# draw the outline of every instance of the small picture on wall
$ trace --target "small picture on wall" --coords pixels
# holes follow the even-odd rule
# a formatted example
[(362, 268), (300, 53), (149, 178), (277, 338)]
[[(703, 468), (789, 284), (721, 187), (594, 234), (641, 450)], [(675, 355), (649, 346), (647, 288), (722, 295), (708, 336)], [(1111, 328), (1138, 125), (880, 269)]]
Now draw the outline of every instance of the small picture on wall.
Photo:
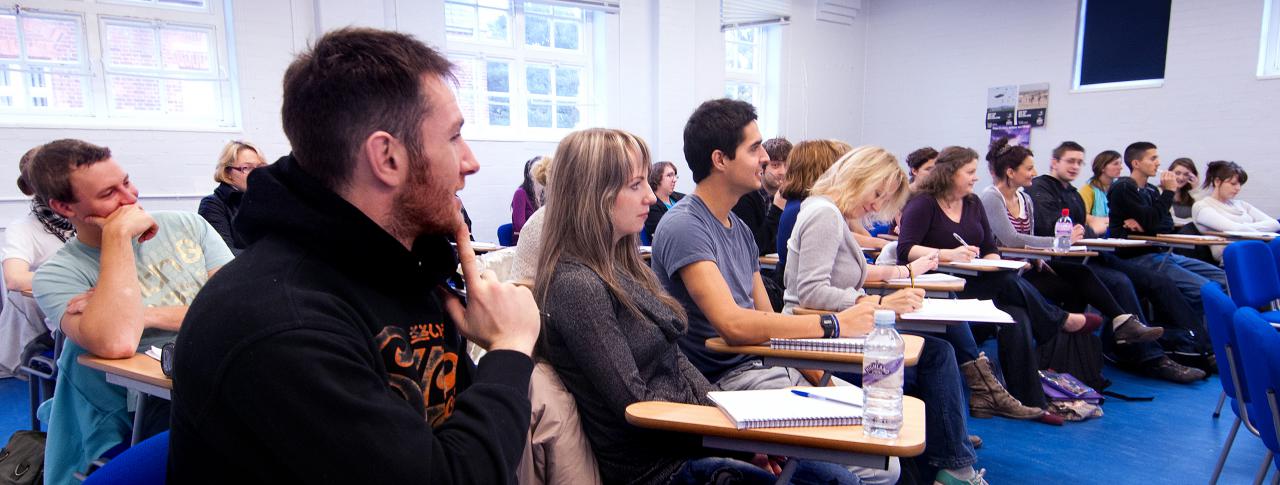
[(1027, 125), (1021, 126), (997, 127), (990, 129), (990, 143), (1003, 138), (1013, 138), (1012, 143), (1025, 147), (1030, 147), (1030, 142), (1031, 126)]
[(1019, 86), (1018, 97), (1015, 120), (1017, 125), (1027, 125), (1037, 127), (1045, 126), (1049, 96), (1049, 83), (1038, 83), (1036, 84), (1028, 84)]
[(1015, 111), (1018, 99), (1018, 86), (1014, 85), (992, 87), (988, 89), (985, 127), (989, 129), (1000, 126), (1015, 126)]

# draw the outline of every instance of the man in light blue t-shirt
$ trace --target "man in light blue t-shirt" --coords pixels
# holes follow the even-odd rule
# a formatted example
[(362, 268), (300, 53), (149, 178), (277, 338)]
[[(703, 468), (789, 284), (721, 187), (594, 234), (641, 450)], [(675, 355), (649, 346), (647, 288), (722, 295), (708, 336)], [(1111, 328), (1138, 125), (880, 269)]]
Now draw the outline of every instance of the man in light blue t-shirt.
[[(126, 358), (174, 339), (189, 304), (210, 276), (233, 257), (223, 240), (206, 221), (194, 213), (147, 213), (137, 203), (138, 192), (121, 166), (113, 160), (109, 149), (78, 140), (57, 140), (42, 147), (31, 164), (31, 178), (37, 195), (49, 201), (50, 207), (75, 225), (78, 235), (35, 273), (32, 290), (43, 312), (68, 337), (59, 361), (59, 376), (49, 418), (49, 433), (46, 448), (46, 483), (76, 483), (72, 477), (108, 449), (130, 438), (131, 418), (124, 389), (106, 383), (103, 373), (79, 366), (75, 359), (84, 352), (107, 358)], [(153, 399), (143, 412), (143, 435), (153, 434), (168, 428), (168, 403)]]

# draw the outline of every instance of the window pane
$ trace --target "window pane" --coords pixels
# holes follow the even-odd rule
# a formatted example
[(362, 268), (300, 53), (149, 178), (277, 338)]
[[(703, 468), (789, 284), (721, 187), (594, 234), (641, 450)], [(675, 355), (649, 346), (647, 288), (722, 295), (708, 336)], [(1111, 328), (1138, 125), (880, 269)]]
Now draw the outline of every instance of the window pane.
[(736, 99), (749, 103), (754, 105), (756, 103), (755, 88), (754, 84), (739, 84)]
[(164, 108), (165, 113), (180, 114), (188, 118), (214, 118), (218, 116), (219, 100), (219, 91), (216, 81), (164, 80), (165, 101)]
[(160, 32), (163, 64), (165, 69), (184, 71), (212, 71), (210, 32), (206, 31), (179, 29), (165, 29)]
[(159, 67), (159, 61), (155, 52), (157, 31), (149, 26), (123, 24), (107, 24), (103, 41), (107, 64), (117, 66), (144, 67)]
[(534, 94), (551, 95), (551, 71), (550, 66), (539, 66), (531, 65), (526, 67), (526, 86), (529, 93)]
[(725, 97), (727, 98), (736, 99), (737, 92), (737, 88), (735, 83), (726, 83), (725, 90)]
[(469, 38), (475, 35), (476, 17), (476, 12), (474, 7), (450, 4), (446, 4), (445, 8), (447, 36), (450, 38)]
[(138, 112), (150, 112), (157, 113), (161, 111), (162, 104), (160, 80), (155, 79), (121, 76), (111, 76), (108, 81), (109, 93), (109, 105), (115, 110)]
[(27, 51), (27, 58), (31, 60), (41, 60), (65, 62), (79, 62), (80, 27), (77, 19), (22, 16), (22, 23), (23, 35)]
[(17, 69), (18, 65), (0, 65), (0, 108), (12, 108), (14, 103), (14, 99), (17, 94), (13, 81), (21, 76), (16, 71), (11, 73), (9, 68)]
[(559, 67), (556, 71), (556, 95), (563, 97), (575, 97), (579, 95), (580, 73), (579, 69), (573, 68)]
[(569, 18), (580, 19), (582, 15), (581, 9), (572, 7), (554, 7), (554, 12), (556, 16)]
[(756, 35), (756, 29), (752, 28), (743, 28), (739, 29), (734, 29), (733, 31), (736, 35), (736, 40), (743, 42), (754, 42)]
[(576, 22), (557, 21), (555, 31), (555, 48), (577, 50), (579, 47), (579, 27)]
[(528, 102), (528, 123), (529, 127), (551, 128), (552, 124), (551, 103), (546, 101), (535, 101)]
[(488, 9), (480, 9), (478, 13), (480, 26), (480, 36), (484, 39), (505, 41), (509, 39), (509, 17), (507, 13), (508, 12)]
[(567, 128), (571, 129), (576, 127), (580, 120), (580, 114), (578, 109), (575, 105), (569, 104), (561, 104), (556, 106), (556, 128)]
[(205, 0), (157, 0), (159, 4), (164, 5), (171, 5), (191, 7), (197, 7), (201, 8), (205, 7)]
[(17, 26), (16, 17), (12, 15), (0, 15), (0, 58), (18, 58), (20, 55), (20, 49), (18, 43)]
[(525, 44), (532, 46), (550, 47), (551, 41), (550, 22), (548, 18), (536, 16), (527, 16), (525, 24)]
[(43, 106), (61, 110), (73, 110), (86, 108), (86, 88), (87, 79), (81, 76), (62, 73), (43, 73), (44, 85), (41, 89), (31, 88), (32, 97), (40, 96), (45, 98)]
[(547, 15), (551, 15), (553, 12), (552, 6), (540, 4), (526, 2), (524, 8), (526, 13)]
[(510, 2), (507, 0), (481, 0), (477, 3), (481, 6), (502, 9), (506, 10), (510, 9)]
[(738, 44), (735, 51), (737, 66), (738, 64), (738, 69), (745, 71), (755, 71), (755, 47), (747, 44)]
[(509, 83), (509, 62), (495, 62), (491, 61), (486, 63), (487, 76), (487, 90), (491, 92), (501, 92), (505, 93), (510, 92)]
[(508, 97), (499, 97), (489, 96), (488, 115), (488, 120), (490, 125), (495, 126), (510, 126), (510, 110)]

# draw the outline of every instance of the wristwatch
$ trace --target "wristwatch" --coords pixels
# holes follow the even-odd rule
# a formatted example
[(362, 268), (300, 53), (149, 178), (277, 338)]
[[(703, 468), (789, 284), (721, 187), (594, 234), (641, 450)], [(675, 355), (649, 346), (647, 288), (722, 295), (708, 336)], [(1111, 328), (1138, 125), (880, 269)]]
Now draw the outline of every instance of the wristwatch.
[(839, 328), (838, 321), (834, 314), (824, 314), (820, 316), (820, 324), (823, 330), (823, 338), (834, 338), (839, 336)]

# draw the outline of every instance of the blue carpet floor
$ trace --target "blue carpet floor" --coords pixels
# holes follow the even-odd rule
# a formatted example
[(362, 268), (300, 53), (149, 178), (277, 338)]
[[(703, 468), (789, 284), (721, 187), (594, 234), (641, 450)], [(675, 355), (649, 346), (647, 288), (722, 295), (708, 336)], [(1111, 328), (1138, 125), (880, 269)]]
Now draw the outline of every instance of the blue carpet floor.
[[(1125, 402), (1110, 397), (1104, 405), (1104, 418), (1080, 423), (1069, 423), (1062, 427), (999, 418), (970, 420), (970, 432), (984, 437), (984, 447), (978, 450), (980, 467), (988, 469), (987, 478), (994, 484), (1207, 484), (1222, 443), (1235, 416), (1227, 409), (1219, 419), (1212, 419), (1211, 414), (1221, 388), (1216, 377), (1191, 385), (1175, 385), (1139, 377), (1114, 368), (1108, 368), (1106, 374), (1114, 383), (1111, 389), (1122, 394), (1157, 396), (1152, 402)], [(1266, 451), (1259, 439), (1242, 429), (1230, 454), (1220, 484), (1250, 484)], [(5, 439), (15, 431), (29, 427), (27, 383), (15, 379), (0, 379), (0, 439)]]

